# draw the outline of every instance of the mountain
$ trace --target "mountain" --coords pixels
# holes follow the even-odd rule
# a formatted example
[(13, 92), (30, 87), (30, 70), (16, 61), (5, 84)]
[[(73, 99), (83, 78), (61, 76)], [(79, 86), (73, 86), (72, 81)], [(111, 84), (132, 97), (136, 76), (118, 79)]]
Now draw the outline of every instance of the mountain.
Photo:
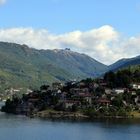
[(113, 64), (108, 67), (108, 70), (115, 71), (116, 71), (123, 68), (130, 67), (128, 66), (140, 65), (140, 56), (137, 56), (137, 57), (125, 59), (122, 59)]
[(84, 54), (79, 54), (81, 53), (74, 52), (68, 49), (62, 50), (38, 50), (31, 48), (30, 48), (26, 45), (21, 45), (13, 43), (1, 42), (0, 43), (0, 85), (7, 86), (13, 86), (17, 87), (22, 86), (30, 86), (32, 87), (39, 86), (44, 83), (48, 83), (49, 84), (56, 81), (66, 81), (74, 79), (81, 79), (89, 77), (95, 77), (99, 75), (108, 68), (107, 67), (107, 66), (99, 62)]

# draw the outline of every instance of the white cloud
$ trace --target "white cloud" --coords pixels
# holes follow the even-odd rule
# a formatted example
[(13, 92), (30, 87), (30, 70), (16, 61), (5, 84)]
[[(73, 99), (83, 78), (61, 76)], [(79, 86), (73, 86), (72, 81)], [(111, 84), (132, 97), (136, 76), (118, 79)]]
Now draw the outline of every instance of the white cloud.
[(62, 49), (67, 47), (72, 49), (73, 51), (77, 51), (83, 53), (85, 53), (98, 60), (106, 64), (110, 64), (117, 60), (121, 58), (128, 57), (132, 57), (140, 54), (140, 46), (139, 48), (140, 41), (140, 37), (134, 37), (126, 38), (120, 35), (119, 31), (118, 33), (112, 26), (106, 25), (99, 28), (90, 30), (85, 32), (79, 31), (75, 31), (63, 34), (57, 35), (53, 34), (49, 32), (45, 29), (36, 30), (31, 28), (18, 28), (4, 29), (0, 29), (0, 40), (2, 41), (13, 42), (21, 44), (26, 44), (31, 47), (38, 49), (54, 49), (59, 48), (57, 49)]
[(0, 5), (4, 4), (6, 1), (7, 0), (0, 0)]

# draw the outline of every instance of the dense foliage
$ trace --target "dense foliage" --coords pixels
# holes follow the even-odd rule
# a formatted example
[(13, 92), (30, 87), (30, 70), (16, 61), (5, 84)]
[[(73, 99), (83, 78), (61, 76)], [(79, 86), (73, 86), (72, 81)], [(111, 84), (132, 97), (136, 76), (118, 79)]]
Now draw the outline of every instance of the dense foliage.
[(109, 87), (114, 88), (119, 87), (123, 87), (127, 88), (129, 87), (131, 83), (140, 83), (140, 70), (139, 66), (134, 66), (136, 67), (130, 67), (120, 70), (116, 72), (112, 72), (112, 71), (107, 72), (104, 76), (104, 79), (107, 83)]

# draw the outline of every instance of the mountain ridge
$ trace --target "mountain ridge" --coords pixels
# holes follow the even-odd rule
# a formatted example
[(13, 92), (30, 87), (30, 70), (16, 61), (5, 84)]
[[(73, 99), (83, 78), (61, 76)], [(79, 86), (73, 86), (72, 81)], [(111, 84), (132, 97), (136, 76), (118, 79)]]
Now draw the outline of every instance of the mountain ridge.
[(55, 81), (66, 81), (74, 79), (81, 79), (91, 77), (95, 77), (99, 75), (106, 69), (107, 69), (107, 66), (88, 56), (84, 54), (77, 53), (67, 49), (65, 50), (57, 50), (59, 49), (51, 50), (38, 50), (33, 48), (29, 48), (28, 46), (24, 44), (22, 45), (13, 43), (1, 42), (0, 43), (0, 83), (2, 83), (7, 86), (15, 85), (16, 86), (23, 86), (21, 85), (28, 86), (28, 85), (33, 86), (40, 85), (46, 83), (51, 83)]
[(138, 56), (130, 58), (125, 58), (121, 59), (109, 66), (108, 65), (108, 70), (111, 71), (116, 71), (123, 68), (136, 65), (140, 65), (140, 55), (138, 55)]

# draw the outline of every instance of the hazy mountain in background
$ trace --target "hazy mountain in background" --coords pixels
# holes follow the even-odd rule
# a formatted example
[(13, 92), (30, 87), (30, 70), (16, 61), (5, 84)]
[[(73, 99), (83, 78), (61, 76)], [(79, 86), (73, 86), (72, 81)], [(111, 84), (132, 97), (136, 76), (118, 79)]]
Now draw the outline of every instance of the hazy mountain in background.
[(125, 59), (122, 59), (113, 64), (108, 67), (108, 70), (115, 71), (116, 71), (123, 68), (130, 67), (128, 66), (140, 65), (140, 56), (137, 56), (137, 57)]

